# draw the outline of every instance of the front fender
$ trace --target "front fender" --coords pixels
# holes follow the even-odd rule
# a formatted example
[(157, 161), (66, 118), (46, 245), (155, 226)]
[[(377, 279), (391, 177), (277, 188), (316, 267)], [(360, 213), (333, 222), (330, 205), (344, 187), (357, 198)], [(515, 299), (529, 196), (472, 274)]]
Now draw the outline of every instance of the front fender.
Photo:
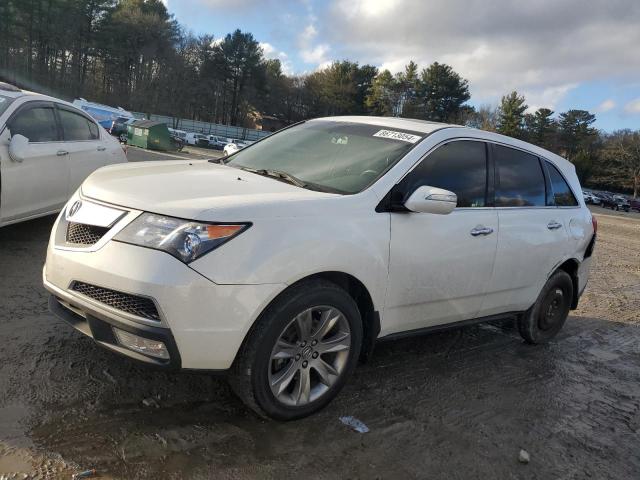
[(193, 269), (217, 284), (259, 284), (276, 283), (290, 285), (303, 278), (321, 272), (334, 271), (346, 273), (355, 277), (363, 283), (371, 295), (376, 309), (381, 307), (385, 293), (389, 255), (389, 213), (375, 213), (372, 208), (366, 213), (308, 217), (263, 219), (254, 221), (252, 227), (221, 247), (190, 264)]

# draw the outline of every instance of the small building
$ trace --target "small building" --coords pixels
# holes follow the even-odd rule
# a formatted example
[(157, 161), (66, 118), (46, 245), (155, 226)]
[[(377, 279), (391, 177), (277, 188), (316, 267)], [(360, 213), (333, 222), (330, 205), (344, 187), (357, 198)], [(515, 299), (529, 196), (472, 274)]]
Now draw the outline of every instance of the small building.
[(143, 148), (164, 151), (171, 151), (176, 150), (176, 143), (171, 137), (167, 126), (165, 123), (149, 120), (137, 120), (128, 125), (127, 142), (130, 145), (137, 146)]

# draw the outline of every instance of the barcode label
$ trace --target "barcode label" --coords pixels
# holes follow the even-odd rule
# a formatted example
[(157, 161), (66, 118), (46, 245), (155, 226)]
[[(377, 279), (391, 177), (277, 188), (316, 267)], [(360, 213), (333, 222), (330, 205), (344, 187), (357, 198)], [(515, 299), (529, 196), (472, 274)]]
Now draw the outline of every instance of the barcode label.
[(402, 132), (397, 131), (385, 130), (380, 130), (372, 136), (376, 137), (385, 138), (407, 142), (413, 144), (419, 141), (423, 137)]

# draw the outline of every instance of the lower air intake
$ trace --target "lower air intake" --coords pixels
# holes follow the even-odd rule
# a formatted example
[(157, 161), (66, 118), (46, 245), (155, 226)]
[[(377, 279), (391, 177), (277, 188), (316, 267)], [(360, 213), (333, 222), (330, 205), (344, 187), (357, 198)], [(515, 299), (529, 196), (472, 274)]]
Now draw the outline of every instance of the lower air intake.
[(155, 304), (151, 299), (121, 292), (77, 281), (74, 281), (71, 287), (72, 290), (98, 302), (109, 306), (115, 309), (149, 320), (160, 321), (159, 313)]

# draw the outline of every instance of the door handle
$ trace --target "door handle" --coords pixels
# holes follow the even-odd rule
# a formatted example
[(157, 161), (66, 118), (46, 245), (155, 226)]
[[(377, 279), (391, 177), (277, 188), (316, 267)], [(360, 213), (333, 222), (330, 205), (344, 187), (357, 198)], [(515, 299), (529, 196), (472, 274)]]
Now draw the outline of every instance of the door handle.
[(549, 222), (547, 226), (548, 229), (550, 230), (554, 230), (558, 229), (562, 227), (562, 224), (554, 220), (550, 222)]
[(105, 151), (106, 149), (106, 147), (104, 146), (98, 146), (97, 149), (99, 151)]
[(481, 226), (478, 226), (471, 230), (470, 234), (473, 236), (488, 235), (494, 232), (493, 228)]
[(59, 156), (63, 156), (68, 155), (68, 151), (62, 150), (60, 150), (56, 152), (56, 155)]

